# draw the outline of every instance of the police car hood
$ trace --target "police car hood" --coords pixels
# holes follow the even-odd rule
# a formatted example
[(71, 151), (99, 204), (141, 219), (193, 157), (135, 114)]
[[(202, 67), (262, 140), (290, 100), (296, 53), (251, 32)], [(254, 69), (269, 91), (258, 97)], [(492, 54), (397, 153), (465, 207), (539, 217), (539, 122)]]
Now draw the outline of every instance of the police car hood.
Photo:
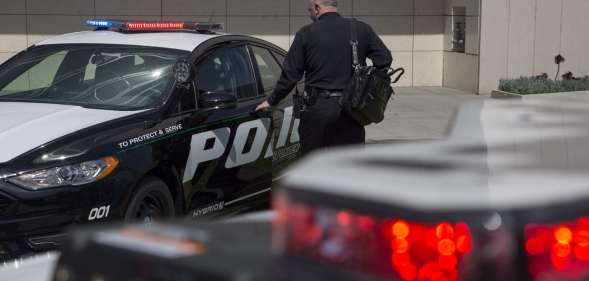
[(118, 111), (93, 109), (83, 108), (78, 106), (38, 103), (0, 102), (0, 163), (7, 162), (22, 154), (42, 145), (56, 139), (86, 128), (105, 122), (127, 116), (137, 113), (137, 111)]
[(303, 162), (289, 174), (284, 184), (293, 189), (339, 196), (423, 211), (444, 211), (488, 209), (508, 210), (558, 205), (589, 199), (589, 94), (583, 99), (569, 99), (561, 97), (554, 99), (537, 98), (515, 102), (495, 101), (491, 100), (468, 104), (460, 110), (448, 137), (443, 140), (423, 143), (378, 145), (320, 153)]

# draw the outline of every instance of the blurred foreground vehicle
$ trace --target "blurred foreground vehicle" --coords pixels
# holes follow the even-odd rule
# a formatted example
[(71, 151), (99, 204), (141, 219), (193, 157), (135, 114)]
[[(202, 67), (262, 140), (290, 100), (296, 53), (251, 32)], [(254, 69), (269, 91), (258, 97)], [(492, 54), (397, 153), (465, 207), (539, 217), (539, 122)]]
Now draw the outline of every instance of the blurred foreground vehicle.
[(55, 281), (88, 280), (392, 280), (464, 281), (495, 280), (581, 281), (589, 278), (589, 108), (586, 99), (544, 99), (538, 98), (513, 103), (490, 101), (470, 104), (462, 108), (447, 140), (419, 144), (370, 146), (364, 149), (348, 149), (317, 154), (296, 167), (283, 182), (274, 196), (274, 217), (271, 231), (269, 222), (244, 222), (240, 225), (220, 224), (194, 226), (166, 225), (127, 227), (78, 233), (65, 249), (55, 274)]

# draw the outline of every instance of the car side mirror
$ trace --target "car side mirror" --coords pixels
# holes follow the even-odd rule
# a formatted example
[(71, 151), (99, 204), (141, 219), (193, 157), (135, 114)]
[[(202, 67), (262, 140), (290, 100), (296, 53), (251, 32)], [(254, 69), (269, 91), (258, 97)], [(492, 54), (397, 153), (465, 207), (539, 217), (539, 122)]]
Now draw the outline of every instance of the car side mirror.
[(233, 108), (237, 107), (238, 102), (236, 97), (232, 94), (219, 92), (207, 92), (199, 94), (199, 104), (201, 109), (206, 109), (210, 110), (212, 109), (216, 110), (221, 109)]

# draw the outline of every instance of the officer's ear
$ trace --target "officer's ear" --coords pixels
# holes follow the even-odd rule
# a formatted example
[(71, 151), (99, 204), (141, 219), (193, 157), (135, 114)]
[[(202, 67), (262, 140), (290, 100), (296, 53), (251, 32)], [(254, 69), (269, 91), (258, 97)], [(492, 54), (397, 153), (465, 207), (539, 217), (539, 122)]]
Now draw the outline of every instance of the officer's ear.
[(314, 10), (316, 14), (318, 14), (321, 8), (321, 7), (320, 5), (315, 3), (314, 6)]

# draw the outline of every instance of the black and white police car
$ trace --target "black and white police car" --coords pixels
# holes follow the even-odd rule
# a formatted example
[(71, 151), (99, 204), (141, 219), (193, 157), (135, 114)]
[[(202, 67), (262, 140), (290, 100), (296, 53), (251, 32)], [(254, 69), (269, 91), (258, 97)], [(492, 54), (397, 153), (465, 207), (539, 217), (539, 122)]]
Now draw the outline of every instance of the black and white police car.
[(53, 246), (65, 226), (115, 220), (150, 221), (154, 218), (187, 215), (196, 217), (239, 212), (267, 200), (271, 185), (285, 167), (297, 157), (299, 149), (298, 120), (294, 115), (290, 98), (270, 112), (257, 114), (253, 110), (272, 90), (280, 75), (285, 51), (272, 44), (252, 37), (217, 33), (221, 26), (217, 24), (186, 22), (149, 22), (90, 20), (86, 22), (97, 30), (61, 35), (39, 43), (18, 54), (0, 66), (0, 240), (4, 251), (25, 245), (34, 249)]

